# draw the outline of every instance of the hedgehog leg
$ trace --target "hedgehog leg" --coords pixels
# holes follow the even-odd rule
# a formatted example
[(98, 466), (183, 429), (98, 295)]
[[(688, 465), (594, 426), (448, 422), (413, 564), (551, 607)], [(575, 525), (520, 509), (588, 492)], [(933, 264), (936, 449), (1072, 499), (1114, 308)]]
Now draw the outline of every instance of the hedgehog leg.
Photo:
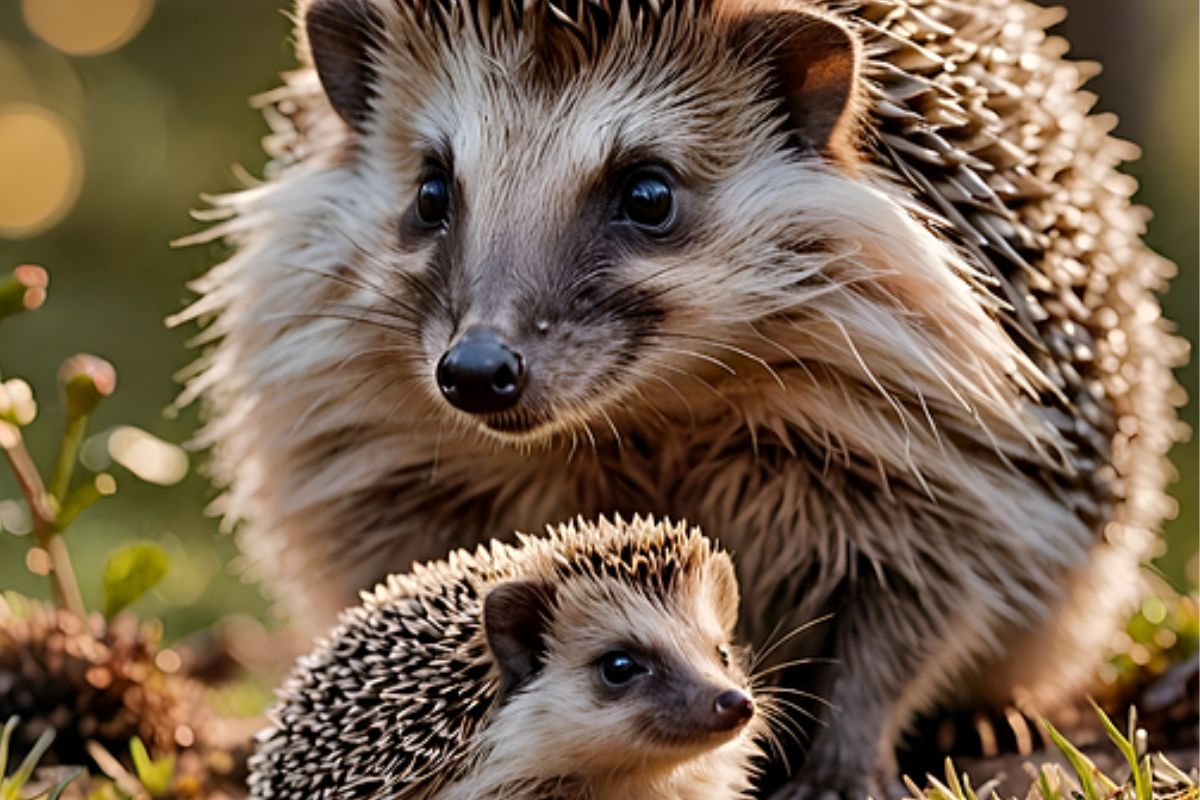
[(899, 580), (889, 580), (886, 586), (874, 578), (860, 577), (840, 604), (833, 652), (837, 660), (829, 702), (832, 707), (814, 740), (805, 764), (792, 783), (773, 794), (771, 800), (856, 800), (901, 797), (905, 793), (898, 779), (895, 752), (896, 741), (913, 711), (927, 700), (931, 686), (938, 684), (940, 659), (929, 657), (935, 643), (947, 639), (962, 611), (951, 606), (950, 597), (962, 597), (958, 592), (921, 593)]

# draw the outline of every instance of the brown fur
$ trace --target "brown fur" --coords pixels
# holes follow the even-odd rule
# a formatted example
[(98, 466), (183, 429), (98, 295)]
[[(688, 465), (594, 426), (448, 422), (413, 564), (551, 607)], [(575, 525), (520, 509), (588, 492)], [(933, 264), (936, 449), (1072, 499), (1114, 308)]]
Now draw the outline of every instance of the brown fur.
[[(878, 792), (892, 774), (892, 747), (915, 711), (951, 697), (1006, 696), (1016, 687), (1050, 698), (1081, 682), (1138, 588), (1138, 565), (1169, 505), (1163, 494), (1178, 394), (1168, 371), (1183, 351), (1163, 329), (1154, 295), (1170, 269), (1139, 242), (1143, 218), (1113, 167), (1128, 153), (1078, 89), (1085, 75), (1042, 33), (1054, 16), (1020, 0), (733, 4), (708, 2), (438, 3), (363, 0), (380, 27), (350, 31), (369, 43), (366, 94), (326, 92), (309, 66), (265, 101), (275, 128), (273, 180), (217, 202), (222, 221), (199, 239), (226, 237), (239, 251), (194, 285), (202, 296), (182, 318), (212, 319), (199, 341), (211, 346), (184, 399), (207, 395), (216, 479), (229, 488), (219, 504), (255, 567), (270, 578), (302, 620), (318, 626), (382, 574), (458, 546), (582, 513), (649, 512), (694, 520), (735, 548), (748, 598), (743, 633), (752, 642), (834, 608), (832, 714), (790, 791)], [(472, 325), (490, 325), (524, 354), (532, 377), (517, 409), (478, 417), (450, 408), (433, 379), (436, 360)], [(679, 228), (661, 242), (630, 238), (595, 209), (624, 163), (641, 158), (668, 165), (678, 178)], [(451, 162), (457, 213), (442, 235), (413, 231), (411, 205), (429, 158)], [(804, 649), (793, 639), (776, 654), (786, 660)], [(299, 55), (312, 59), (302, 23)]]

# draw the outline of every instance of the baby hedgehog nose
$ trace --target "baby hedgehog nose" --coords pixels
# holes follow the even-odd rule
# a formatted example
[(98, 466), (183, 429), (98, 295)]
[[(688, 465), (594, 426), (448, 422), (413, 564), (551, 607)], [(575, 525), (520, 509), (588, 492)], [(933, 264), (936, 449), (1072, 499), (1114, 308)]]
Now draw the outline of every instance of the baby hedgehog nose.
[(715, 716), (714, 721), (714, 727), (719, 730), (731, 730), (738, 727), (748, 721), (754, 714), (754, 701), (744, 692), (736, 689), (723, 692), (716, 699), (714, 705)]
[(503, 411), (516, 404), (524, 387), (526, 375), (523, 358), (504, 343), (496, 332), (487, 328), (472, 328), (442, 356), (437, 366), (436, 375), (440, 391), (453, 406), (470, 413), (487, 413)]

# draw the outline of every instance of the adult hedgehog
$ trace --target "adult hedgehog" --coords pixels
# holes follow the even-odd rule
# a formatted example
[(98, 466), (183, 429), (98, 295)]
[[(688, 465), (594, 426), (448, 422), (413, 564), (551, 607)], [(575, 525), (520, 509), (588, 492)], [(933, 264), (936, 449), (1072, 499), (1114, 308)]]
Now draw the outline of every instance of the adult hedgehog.
[(1088, 115), (1093, 98), (1079, 89), (1092, 69), (1063, 60), (1064, 43), (1043, 33), (1060, 15), (1020, 0), (867, 0), (813, 4), (786, 0), (301, 0), (297, 36), (302, 67), (266, 100), (274, 160), (269, 181), (216, 201), (220, 223), (197, 239), (227, 239), (237, 252), (193, 286), (202, 297), (180, 318), (206, 320), (204, 361), (186, 396), (207, 395), (210, 421), (200, 442), (213, 446), (226, 519), (243, 521), (241, 544), (304, 621), (318, 625), (381, 576), (460, 545), (578, 515), (651, 513), (685, 519), (716, 532), (738, 556), (748, 642), (834, 609), (832, 714), (812, 745), (806, 767), (780, 795), (877, 793), (892, 774), (894, 741), (915, 712), (952, 694), (976, 701), (1024, 688), (1047, 697), (1082, 679), (1138, 587), (1138, 565), (1169, 505), (1164, 493), (1178, 391), (1169, 374), (1182, 346), (1164, 331), (1154, 294), (1171, 269), (1139, 241), (1145, 214), (1129, 204), (1134, 182), (1114, 170), (1133, 149), (1108, 137), (1112, 118)]

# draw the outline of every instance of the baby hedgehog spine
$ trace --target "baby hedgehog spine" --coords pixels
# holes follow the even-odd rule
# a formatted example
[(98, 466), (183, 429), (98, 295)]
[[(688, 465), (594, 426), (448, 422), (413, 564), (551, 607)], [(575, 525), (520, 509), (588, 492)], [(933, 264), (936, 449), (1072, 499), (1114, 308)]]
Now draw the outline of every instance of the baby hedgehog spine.
[(738, 652), (727, 644), (737, 617), (738, 593), (730, 559), (696, 529), (646, 518), (603, 520), (552, 527), (544, 539), (520, 535), (516, 546), (497, 543), (416, 567), (410, 574), (393, 575), (342, 616), (340, 625), (312, 653), (300, 659), (252, 759), (249, 784), (253, 798), (443, 800), (713, 800), (745, 797), (755, 745), (754, 704)]

